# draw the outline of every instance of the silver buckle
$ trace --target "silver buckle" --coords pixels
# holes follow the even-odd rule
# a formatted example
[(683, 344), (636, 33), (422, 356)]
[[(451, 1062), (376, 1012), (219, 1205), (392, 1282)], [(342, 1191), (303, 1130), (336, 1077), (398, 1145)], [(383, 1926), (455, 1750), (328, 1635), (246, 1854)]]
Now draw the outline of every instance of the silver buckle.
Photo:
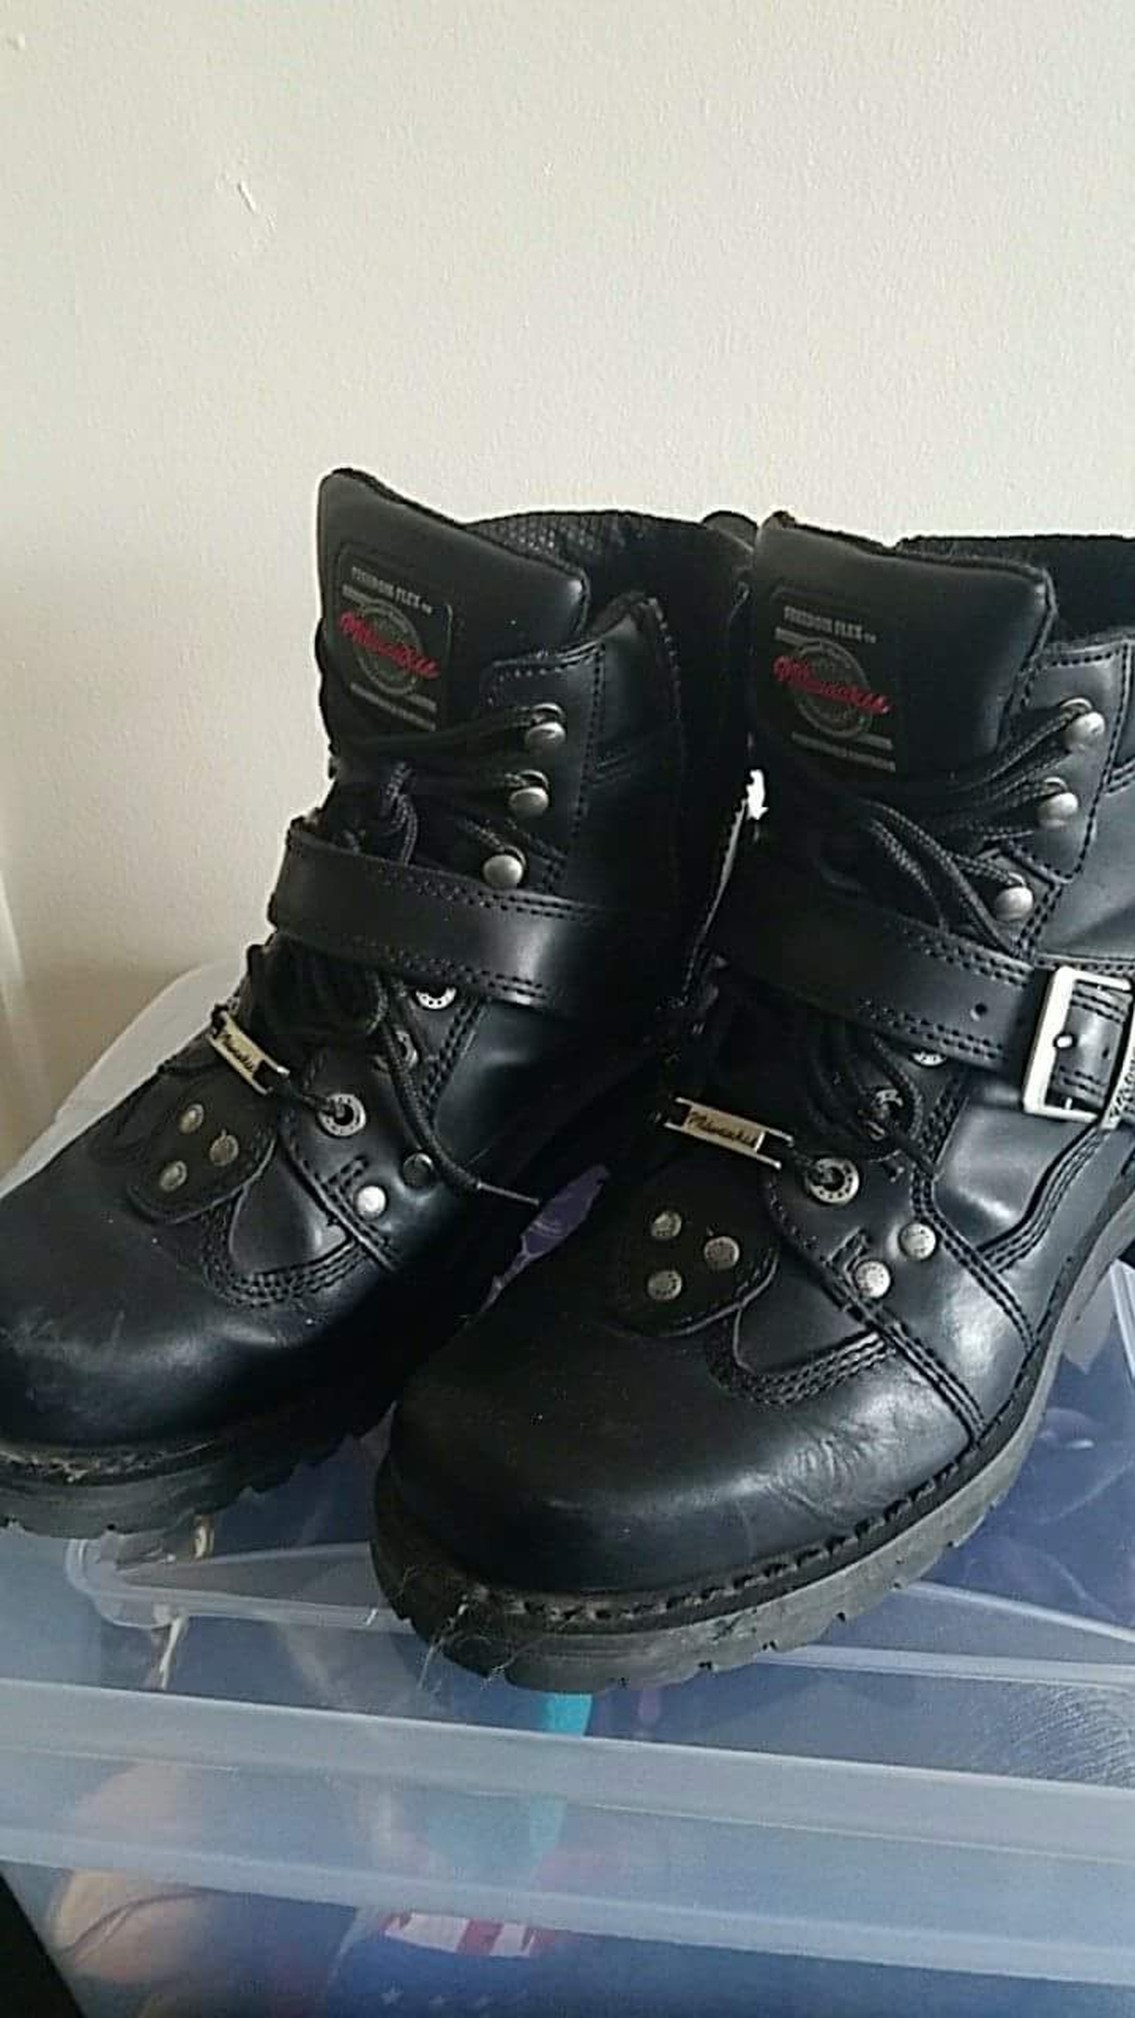
[[(1021, 1104), (1024, 1112), (1046, 1119), (1093, 1121), (1104, 1132), (1118, 1128), (1135, 1087), (1135, 1001), (1131, 983), (1121, 978), (1062, 964), (1050, 976), (1024, 1075)], [(1100, 1113), (1069, 1103), (1057, 1105), (1047, 1098), (1061, 1050), (1060, 1038), (1066, 1034), (1066, 1020), (1074, 991), (1079, 982), (1122, 996), (1125, 1005), (1126, 1029), (1106, 1102)]]

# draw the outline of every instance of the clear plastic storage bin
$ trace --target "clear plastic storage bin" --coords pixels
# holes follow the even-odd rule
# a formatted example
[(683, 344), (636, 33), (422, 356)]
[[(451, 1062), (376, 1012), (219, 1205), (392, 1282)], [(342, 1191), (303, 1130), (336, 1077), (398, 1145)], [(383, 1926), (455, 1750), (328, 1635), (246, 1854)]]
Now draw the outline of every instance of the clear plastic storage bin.
[[(95, 2018), (348, 2018), (365, 2013), (694, 2014), (694, 2018), (886, 2018), (886, 2014), (1135, 2014), (1135, 1327), (1128, 1275), (1117, 1270), (1082, 1322), (1027, 1468), (1010, 1498), (936, 1576), (811, 1648), (670, 1690), (588, 1697), (534, 1696), (466, 1675), (420, 1644), (382, 1605), (364, 1545), (378, 1435), (274, 1492), (172, 1535), (68, 1544), (0, 1535), (0, 1861), (85, 2011)], [(84, 1082), (51, 1133), (48, 1150), (121, 1093), (194, 1026), (231, 977), (212, 969), (169, 990)]]

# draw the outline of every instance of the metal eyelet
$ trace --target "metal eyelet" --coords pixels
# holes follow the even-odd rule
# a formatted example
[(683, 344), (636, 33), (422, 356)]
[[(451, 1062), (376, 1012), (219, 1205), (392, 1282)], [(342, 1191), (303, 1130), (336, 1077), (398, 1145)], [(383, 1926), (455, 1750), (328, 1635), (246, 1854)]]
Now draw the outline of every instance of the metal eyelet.
[(225, 1168), (234, 1163), (240, 1155), (240, 1144), (238, 1138), (230, 1132), (224, 1131), (215, 1138), (211, 1144), (208, 1152), (210, 1164), (218, 1168)]
[(526, 774), (524, 783), (517, 786), (510, 794), (507, 802), (509, 811), (515, 818), (530, 820), (542, 817), (549, 809), (551, 803), (549, 781), (542, 773), (534, 771)]
[(820, 1204), (835, 1207), (850, 1203), (856, 1196), (860, 1188), (860, 1174), (856, 1165), (848, 1159), (832, 1156), (820, 1156), (802, 1174), (802, 1185), (807, 1194)]
[(678, 1238), (682, 1230), (683, 1218), (680, 1212), (672, 1208), (663, 1208), (655, 1214), (650, 1223), (650, 1234), (652, 1239), (659, 1242), (669, 1242)]
[(409, 1032), (401, 1026), (395, 1026), (394, 1031), (396, 1045), (401, 1054), (403, 1063), (408, 1070), (413, 1070), (419, 1062), (419, 1053)]
[(992, 906), (994, 916), (998, 921), (1011, 924), (1023, 922), (1031, 913), (1035, 904), (1035, 896), (1029, 885), (1022, 880), (1006, 886), (997, 893)]
[(325, 1097), (321, 1104), (319, 1114), (319, 1125), (326, 1134), (339, 1138), (352, 1136), (360, 1132), (367, 1124), (367, 1112), (361, 1100), (352, 1093), (336, 1092)]
[(903, 1097), (896, 1088), (882, 1087), (875, 1091), (863, 1116), (863, 1126), (872, 1140), (883, 1140), (887, 1135), (889, 1118), (903, 1109)]
[(428, 1011), (441, 1011), (450, 1008), (456, 1000), (458, 991), (455, 987), (447, 987), (436, 994), (422, 989), (414, 990), (414, 1000), (418, 1007)]
[(518, 851), (509, 850), (496, 853), (487, 858), (482, 865), (482, 876), (485, 883), (494, 890), (505, 892), (513, 890), (523, 882), (527, 868), (526, 858)]
[(424, 1152), (414, 1152), (405, 1159), (401, 1168), (402, 1181), (411, 1189), (422, 1190), (429, 1188), (436, 1180), (436, 1169), (432, 1158)]
[(1105, 733), (1107, 725), (1105, 717), (1087, 698), (1077, 697), (1068, 700), (1063, 706), (1067, 718), (1063, 739), (1065, 749), (1070, 755), (1090, 747), (1099, 741)]
[(1043, 830), (1052, 830), (1062, 828), (1075, 818), (1081, 808), (1077, 794), (1068, 787), (1065, 781), (1059, 778), (1053, 778), (1046, 781), (1042, 789), (1043, 796), (1037, 801), (1036, 812), (1037, 825)]
[(567, 734), (563, 710), (556, 703), (542, 703), (539, 707), (537, 718), (525, 732), (523, 740), (525, 749), (535, 753), (549, 752), (561, 748), (566, 741)]
[(664, 1269), (653, 1272), (646, 1280), (646, 1293), (652, 1301), (665, 1302), (674, 1300), (681, 1296), (684, 1288), (683, 1276), (675, 1269)]
[(198, 1131), (205, 1122), (205, 1108), (200, 1102), (189, 1103), (179, 1117), (177, 1125), (180, 1133), (184, 1135), (190, 1135)]
[(184, 1161), (179, 1159), (170, 1162), (159, 1173), (157, 1183), (159, 1190), (165, 1194), (170, 1194), (183, 1187), (188, 1178), (188, 1168)]

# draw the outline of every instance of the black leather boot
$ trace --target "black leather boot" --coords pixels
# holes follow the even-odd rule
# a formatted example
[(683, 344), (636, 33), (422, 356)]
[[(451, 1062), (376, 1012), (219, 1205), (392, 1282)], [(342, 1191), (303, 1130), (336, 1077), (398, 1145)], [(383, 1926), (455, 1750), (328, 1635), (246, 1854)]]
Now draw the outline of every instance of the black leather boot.
[(323, 614), (316, 640), (334, 783), (322, 808), (293, 825), (269, 912), (276, 935), (252, 954), (240, 994), (143, 1088), (0, 1205), (0, 1514), (48, 1532), (154, 1529), (268, 1483), (383, 1414), (408, 1368), (475, 1306), (542, 1198), (609, 1147), (629, 1090), (650, 1077), (670, 1005), (681, 1000), (744, 785), (740, 668), (729, 660), (739, 591), (736, 546), (709, 529), (621, 514), (534, 515), (463, 527), (403, 501), (367, 477), (339, 471), (320, 490), (319, 543)]
[(1135, 705), (1135, 543), (1096, 538), (917, 543), (889, 550), (776, 519), (762, 528), (754, 550), (749, 708), (770, 811), (745, 842), (711, 937), (722, 961), (719, 998), (665, 1105), (581, 1234), (524, 1278), (410, 1382), (379, 1488), (378, 1570), (391, 1600), (459, 1661), (550, 1690), (668, 1682), (809, 1639), (927, 1569), (1008, 1489), (1036, 1430), (1060, 1351), (1102, 1275), (1135, 1238)]

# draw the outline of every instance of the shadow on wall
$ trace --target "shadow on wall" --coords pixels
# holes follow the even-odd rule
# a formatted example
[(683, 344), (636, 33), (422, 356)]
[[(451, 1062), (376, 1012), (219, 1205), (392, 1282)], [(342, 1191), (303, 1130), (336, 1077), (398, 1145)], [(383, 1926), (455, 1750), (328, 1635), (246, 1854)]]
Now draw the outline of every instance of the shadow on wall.
[(0, 1177), (7, 1171), (26, 1145), (30, 1131), (24, 1119), (22, 1108), (15, 1106), (13, 1094), (13, 1076), (10, 1071), (4, 1046), (0, 1043)]
[[(39, 1132), (79, 1077), (163, 986), (198, 961), (264, 937), (264, 904), (277, 872), (282, 836), (297, 808), (314, 803), (325, 789), (325, 754), (319, 730), (309, 641), (316, 605), (307, 567), (306, 497), (290, 521), (267, 523), (261, 545), (243, 552), (241, 573), (229, 554), (208, 550), (197, 568), (139, 535), (136, 566), (100, 553), (82, 568), (61, 608), (57, 581), (31, 555), (17, 582), (0, 574), (0, 801), (6, 840), (5, 876), (21, 955), (12, 991), (21, 1029), (6, 1031), (0, 1005), (0, 1166)], [(19, 1039), (26, 1031), (44, 1068), (22, 1059)], [(258, 583), (283, 583), (265, 607)], [(190, 613), (171, 639), (170, 609)]]
[[(26, 1095), (4, 1034), (0, 1030), (0, 1169), (8, 1166), (47, 1124), (56, 1108), (109, 1044), (176, 975), (168, 969), (149, 967), (110, 967), (91, 962), (57, 967), (37, 974), (29, 989), (29, 1004), (46, 1069), (50, 1109), (45, 1113), (34, 1095)], [(82, 1015), (75, 1015), (75, 1003), (82, 1003)]]
[(16, 1044), (2, 1004), (0, 1004), (0, 1176), (6, 1171), (34, 1136), (39, 1126), (43, 1107), (48, 1104), (42, 1094), (29, 1084), (29, 1074)]

